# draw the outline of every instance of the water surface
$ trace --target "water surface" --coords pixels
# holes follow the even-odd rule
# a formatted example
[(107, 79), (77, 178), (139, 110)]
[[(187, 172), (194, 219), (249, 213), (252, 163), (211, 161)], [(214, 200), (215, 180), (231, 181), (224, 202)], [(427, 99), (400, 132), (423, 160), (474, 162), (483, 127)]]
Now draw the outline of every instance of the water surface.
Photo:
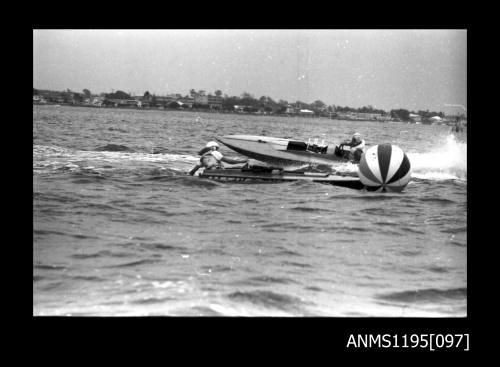
[[(150, 111), (49, 106), (33, 106), (33, 315), (46, 315), (315, 316), (465, 316), (467, 295), (467, 199), (466, 136), (451, 135), (451, 127), (397, 123), (359, 122), (322, 119), (169, 111)], [(413, 170), (413, 179), (402, 194), (377, 194), (309, 182), (259, 183), (216, 182), (185, 175), (197, 162), (196, 152), (209, 140), (226, 134), (247, 134), (306, 139), (312, 136), (339, 143), (355, 131), (362, 133), (368, 144), (389, 143), (398, 145), (408, 154)], [(340, 164), (336, 170), (356, 173), (356, 165)], [(223, 154), (239, 156), (222, 146)]]

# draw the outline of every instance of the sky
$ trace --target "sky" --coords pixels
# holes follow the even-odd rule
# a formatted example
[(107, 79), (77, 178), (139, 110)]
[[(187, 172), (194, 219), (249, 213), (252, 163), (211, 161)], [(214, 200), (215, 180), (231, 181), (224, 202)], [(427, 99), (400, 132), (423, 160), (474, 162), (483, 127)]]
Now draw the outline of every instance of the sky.
[(312, 102), (319, 99), (328, 105), (360, 107), (369, 105), (386, 110), (404, 108), (415, 111), (422, 110), (441, 111), (448, 113), (463, 110), (458, 107), (447, 107), (446, 104), (467, 106), (467, 30), (297, 30), (202, 30), (35, 30), (33, 32), (33, 87), (39, 89), (82, 91), (88, 89), (95, 94), (120, 90), (141, 96), (146, 91), (159, 95), (174, 93), (189, 94), (190, 89), (205, 90), (208, 94), (218, 90), (230, 96), (249, 93), (258, 98), (264, 95), (277, 100)]

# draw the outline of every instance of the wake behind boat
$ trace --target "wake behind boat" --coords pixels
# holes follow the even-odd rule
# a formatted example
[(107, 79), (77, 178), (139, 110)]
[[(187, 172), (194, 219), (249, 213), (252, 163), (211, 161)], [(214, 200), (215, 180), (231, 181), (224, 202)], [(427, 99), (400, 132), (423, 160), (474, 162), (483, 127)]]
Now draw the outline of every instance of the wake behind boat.
[(324, 144), (324, 139), (320, 144), (319, 139), (304, 141), (264, 136), (244, 135), (228, 135), (217, 139), (217, 140), (236, 152), (246, 156), (266, 163), (271, 165), (280, 167), (294, 165), (303, 165), (318, 166), (323, 165), (330, 166), (335, 162), (346, 162), (350, 161), (355, 163), (359, 162), (360, 156), (355, 157), (355, 160), (349, 160), (348, 155), (349, 151), (344, 150), (342, 146), (329, 146)]

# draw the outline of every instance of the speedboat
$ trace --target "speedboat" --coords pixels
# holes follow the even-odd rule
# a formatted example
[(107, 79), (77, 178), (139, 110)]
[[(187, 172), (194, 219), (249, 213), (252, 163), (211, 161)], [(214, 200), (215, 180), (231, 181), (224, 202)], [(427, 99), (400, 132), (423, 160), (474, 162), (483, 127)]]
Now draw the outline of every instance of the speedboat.
[(217, 139), (217, 140), (231, 149), (250, 158), (269, 164), (273, 166), (284, 167), (294, 165), (307, 165), (313, 167), (331, 167), (332, 163), (339, 162), (346, 162), (359, 163), (360, 154), (354, 159), (349, 159), (349, 150), (343, 148), (343, 145), (337, 146), (331, 146), (325, 145), (324, 140), (320, 143), (318, 139), (310, 139), (306, 141), (263, 136), (245, 135), (228, 135)]
[[(360, 159), (357, 176), (335, 173), (332, 162), (347, 161), (346, 151), (342, 146), (333, 146), (333, 150), (322, 142), (318, 145), (318, 140), (306, 142), (280, 138), (244, 135), (228, 135), (217, 140), (231, 149), (248, 157), (263, 162), (266, 166), (252, 165), (249, 160), (241, 168), (214, 168), (208, 167), (198, 177), (220, 180), (243, 181), (251, 180), (270, 181), (308, 181), (335, 185), (353, 189), (382, 192), (401, 192), (411, 179), (411, 166), (408, 158), (400, 147), (389, 144), (383, 144), (372, 146), (364, 153), (358, 149), (356, 158)], [(298, 163), (300, 167), (291, 169)]]

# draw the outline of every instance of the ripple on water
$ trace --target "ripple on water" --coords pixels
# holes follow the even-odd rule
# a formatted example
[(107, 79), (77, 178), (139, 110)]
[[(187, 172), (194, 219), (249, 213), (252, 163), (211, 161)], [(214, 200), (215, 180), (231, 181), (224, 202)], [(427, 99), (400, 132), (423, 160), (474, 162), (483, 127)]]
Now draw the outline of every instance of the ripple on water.
[(35, 264), (34, 267), (35, 269), (48, 270), (54, 270), (63, 271), (69, 269), (65, 266), (60, 265), (44, 264)]
[(422, 251), (418, 250), (413, 251), (411, 250), (402, 250), (398, 252), (403, 256), (414, 257), (421, 255)]
[(298, 257), (302, 257), (305, 256), (300, 253), (292, 250), (291, 249), (280, 246), (276, 248), (278, 249), (277, 253), (280, 255), (293, 256)]
[(263, 290), (256, 290), (254, 291), (239, 291), (230, 293), (226, 296), (231, 300), (246, 303), (250, 303), (256, 305), (288, 312), (291, 311), (300, 312), (304, 311), (305, 304), (301, 299), (297, 297), (275, 292)]
[(310, 213), (319, 212), (332, 212), (332, 210), (321, 208), (302, 207), (291, 207), (290, 210), (294, 211)]
[(322, 292), (323, 290), (322, 288), (315, 286), (308, 286), (303, 288), (306, 290), (308, 290), (316, 292)]
[(438, 266), (431, 266), (426, 269), (428, 270), (435, 273), (448, 273), (451, 271), (447, 268)]
[(298, 282), (292, 279), (284, 277), (277, 277), (261, 275), (259, 276), (254, 276), (243, 279), (234, 283), (250, 286), (257, 285), (264, 285), (285, 284), (297, 284)]
[(134, 150), (124, 145), (116, 144), (109, 144), (102, 146), (95, 149), (97, 151), (101, 151), (120, 152), (135, 152)]
[(466, 226), (463, 226), (459, 227), (447, 228), (440, 230), (443, 233), (457, 234), (460, 233), (467, 233), (467, 228)]
[(135, 300), (129, 301), (130, 304), (141, 305), (161, 304), (166, 302), (175, 300), (175, 298), (171, 297), (146, 297), (144, 298), (137, 299)]
[(206, 271), (212, 273), (223, 273), (233, 271), (233, 269), (231, 266), (219, 265), (208, 265), (200, 267), (202, 268), (200, 269), (205, 272)]
[(92, 177), (86, 178), (81, 178), (70, 181), (75, 184), (92, 184), (105, 180), (105, 178), (100, 176), (96, 176)]
[(92, 253), (80, 253), (72, 254), (71, 257), (77, 259), (89, 259), (93, 258), (110, 257), (118, 258), (129, 257), (134, 256), (134, 254), (125, 252), (117, 252), (106, 250), (101, 251)]
[(142, 260), (134, 261), (126, 263), (114, 265), (106, 266), (108, 268), (120, 268), (133, 267), (141, 265), (144, 265), (156, 263), (160, 260), (154, 259), (144, 259)]
[(440, 205), (445, 204), (453, 204), (457, 203), (453, 200), (448, 199), (439, 197), (424, 197), (419, 199), (420, 201), (425, 203), (426, 202), (440, 204)]
[(424, 289), (420, 289), (380, 294), (375, 297), (380, 300), (389, 301), (400, 303), (417, 303), (438, 302), (442, 302), (458, 300), (465, 300), (467, 297), (467, 288), (457, 288), (443, 289), (428, 288)]
[(200, 305), (201, 306), (195, 306), (188, 308), (184, 308), (174, 309), (168, 313), (177, 316), (224, 316), (224, 314), (220, 312), (214, 310), (212, 307), (208, 306), (204, 306)]
[(146, 248), (154, 250), (169, 251), (183, 251), (187, 250), (187, 248), (182, 246), (171, 245), (163, 243), (141, 243), (140, 246)]
[(462, 242), (454, 240), (453, 240), (449, 242), (449, 244), (460, 247), (467, 247), (467, 246), (466, 242)]
[(91, 282), (100, 282), (105, 281), (105, 279), (97, 276), (85, 275), (74, 275), (69, 278), (76, 280), (81, 280)]
[(50, 230), (36, 229), (32, 232), (36, 235), (44, 236), (51, 235), (67, 236), (72, 237), (78, 239), (98, 239), (100, 238), (92, 235), (90, 235), (67, 233), (55, 230)]
[(313, 268), (313, 266), (309, 264), (305, 263), (294, 262), (290, 261), (283, 261), (282, 263), (283, 265), (296, 267), (303, 268)]

